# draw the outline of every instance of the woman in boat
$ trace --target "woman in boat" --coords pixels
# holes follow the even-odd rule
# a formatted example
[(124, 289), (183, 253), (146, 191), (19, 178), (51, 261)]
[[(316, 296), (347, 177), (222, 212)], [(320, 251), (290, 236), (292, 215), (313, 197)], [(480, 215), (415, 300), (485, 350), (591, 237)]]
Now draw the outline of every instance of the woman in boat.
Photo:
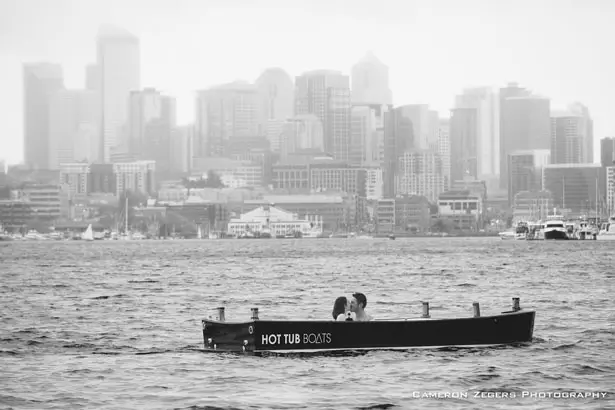
[(333, 319), (337, 321), (353, 320), (352, 316), (350, 316), (348, 299), (343, 296), (342, 297), (338, 297), (335, 301), (332, 313)]

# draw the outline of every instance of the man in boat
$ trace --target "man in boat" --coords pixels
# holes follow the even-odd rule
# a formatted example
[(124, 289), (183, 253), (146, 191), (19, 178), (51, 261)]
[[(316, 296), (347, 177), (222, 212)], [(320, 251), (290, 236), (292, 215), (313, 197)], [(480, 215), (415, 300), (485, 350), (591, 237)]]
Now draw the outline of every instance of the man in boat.
[(351, 302), (350, 307), (350, 311), (355, 313), (356, 317), (355, 318), (356, 321), (369, 321), (373, 319), (370, 315), (365, 312), (365, 308), (367, 303), (367, 297), (362, 293), (354, 293)]

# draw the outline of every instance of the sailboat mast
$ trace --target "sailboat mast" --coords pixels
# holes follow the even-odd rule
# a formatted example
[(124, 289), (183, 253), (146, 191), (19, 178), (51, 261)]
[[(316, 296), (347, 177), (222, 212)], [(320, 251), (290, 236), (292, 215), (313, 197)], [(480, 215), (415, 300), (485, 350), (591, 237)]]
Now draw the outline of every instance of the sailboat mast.
[(128, 231), (128, 196), (126, 196), (125, 201), (125, 232), (127, 235)]
[(595, 203), (596, 219), (598, 216), (598, 180), (596, 177), (595, 182)]

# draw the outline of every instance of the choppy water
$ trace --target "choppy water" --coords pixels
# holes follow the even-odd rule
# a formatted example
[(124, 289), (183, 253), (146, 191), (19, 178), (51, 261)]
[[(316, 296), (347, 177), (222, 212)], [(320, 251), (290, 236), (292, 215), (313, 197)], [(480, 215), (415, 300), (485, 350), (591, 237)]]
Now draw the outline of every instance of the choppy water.
[[(507, 408), (515, 406), (606, 409), (615, 400), (614, 315), (615, 245), (596, 241), (552, 242), (502, 241), (496, 238), (424, 238), (403, 240), (286, 240), (111, 242), (0, 242), (0, 407), (20, 409), (83, 408), (133, 409), (280, 408)], [(508, 310), (512, 297), (521, 296), (521, 307), (537, 309), (534, 343), (527, 347), (421, 350), (406, 352), (378, 352), (349, 356), (283, 357), (253, 357), (200, 352), (202, 342), (200, 319), (215, 314), (213, 308), (225, 304), (227, 321), (249, 319), (250, 307), (259, 307), (261, 318), (329, 318), (334, 298), (356, 291), (367, 293), (369, 312), (376, 317), (413, 317), (421, 315), (421, 300), (430, 301), (432, 317), (471, 316), (473, 301), (480, 301), (482, 315)], [(524, 393), (608, 392), (607, 398), (566, 399), (521, 397)], [(468, 393), (468, 398), (415, 398), (428, 392), (449, 394)], [(476, 391), (517, 395), (513, 398), (474, 398)]]

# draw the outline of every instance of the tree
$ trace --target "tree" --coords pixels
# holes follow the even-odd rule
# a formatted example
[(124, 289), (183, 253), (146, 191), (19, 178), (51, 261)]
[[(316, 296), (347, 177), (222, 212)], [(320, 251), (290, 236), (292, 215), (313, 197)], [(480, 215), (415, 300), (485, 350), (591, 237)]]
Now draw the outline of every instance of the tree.
[(443, 218), (439, 218), (432, 224), (431, 229), (433, 231), (440, 232), (444, 233), (444, 232), (448, 233), (452, 231), (454, 227), (454, 225), (452, 221), (448, 219)]
[(206, 187), (215, 188), (221, 188), (225, 187), (219, 175), (210, 169), (207, 174), (206, 185)]

